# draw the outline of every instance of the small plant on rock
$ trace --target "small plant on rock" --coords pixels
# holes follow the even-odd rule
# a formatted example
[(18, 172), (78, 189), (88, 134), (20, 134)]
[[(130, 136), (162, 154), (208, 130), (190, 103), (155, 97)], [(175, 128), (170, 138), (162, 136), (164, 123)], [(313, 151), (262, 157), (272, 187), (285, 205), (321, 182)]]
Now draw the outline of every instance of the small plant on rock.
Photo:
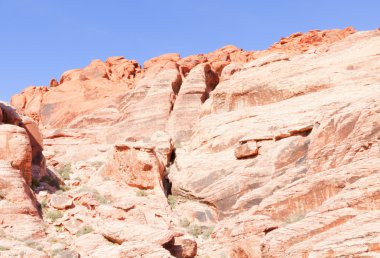
[(54, 210), (52, 211), (48, 211), (46, 214), (46, 218), (50, 219), (53, 223), (54, 222), (58, 219), (63, 217), (63, 212), (58, 210)]
[(195, 224), (189, 226), (187, 232), (192, 235), (196, 237), (200, 236), (201, 234), (203, 237), (203, 239), (207, 239), (210, 237), (214, 230), (214, 226), (208, 226), (210, 227), (204, 226), (200, 226)]
[(62, 185), (61, 187), (60, 185), (60, 190), (62, 190), (64, 192), (68, 191), (72, 188), (68, 185)]
[(168, 198), (167, 198), (169, 206), (173, 209), (176, 207), (177, 203), (177, 197), (172, 195), (168, 195)]
[(185, 218), (186, 219), (181, 219), (180, 222), (180, 226), (186, 228), (190, 226), (190, 221), (189, 220)]
[(136, 192), (136, 196), (143, 197), (144, 197), (148, 195), (146, 191), (147, 190), (141, 189), (140, 189)]
[(48, 201), (47, 198), (45, 198), (41, 200), (40, 204), (42, 209), (46, 209)]
[(68, 180), (70, 179), (70, 175), (72, 172), (71, 164), (70, 163), (66, 163), (68, 164), (64, 164), (58, 171), (58, 173), (64, 180)]
[(193, 225), (189, 226), (189, 227), (187, 232), (192, 235), (196, 237), (197, 237), (202, 234), (202, 228), (198, 225)]
[(209, 226), (211, 227), (206, 227), (202, 229), (202, 235), (204, 239), (208, 239), (210, 237), (214, 230), (214, 226)]
[(56, 233), (57, 232), (64, 232), (65, 230), (66, 229), (62, 226), (55, 226)]
[(76, 236), (78, 236), (78, 237), (92, 232), (95, 230), (89, 225), (87, 225), (83, 226), (77, 233)]

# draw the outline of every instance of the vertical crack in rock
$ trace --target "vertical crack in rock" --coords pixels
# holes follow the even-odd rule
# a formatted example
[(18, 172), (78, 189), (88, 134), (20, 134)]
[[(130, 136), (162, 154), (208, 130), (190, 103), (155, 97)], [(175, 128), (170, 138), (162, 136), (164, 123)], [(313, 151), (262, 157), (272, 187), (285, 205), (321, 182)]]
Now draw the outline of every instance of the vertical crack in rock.
[(170, 117), (170, 113), (173, 111), (176, 100), (179, 92), (181, 88), (183, 82), (182, 78), (180, 74), (178, 74), (177, 80), (172, 83), (172, 88), (173, 92), (170, 97), (171, 105), (169, 113), (169, 115)]
[(214, 72), (209, 64), (202, 63), (193, 68), (181, 84), (181, 88), (177, 95), (175, 95), (175, 105), (173, 104), (172, 110), (167, 125), (167, 130), (175, 140), (175, 142), (180, 142), (189, 140), (194, 131), (192, 131), (198, 120), (201, 106), (209, 97), (209, 93), (214, 90), (219, 81), (218, 75)]
[(167, 197), (170, 195), (172, 195), (172, 182), (169, 177), (170, 170), (174, 163), (176, 158), (176, 149), (174, 148), (171, 152), (169, 161), (166, 167), (164, 172), (164, 176), (162, 180), (165, 196)]
[(210, 66), (205, 66), (205, 78), (206, 88), (204, 92), (201, 97), (201, 99), (202, 105), (209, 97), (210, 92), (214, 90), (218, 84), (219, 82), (219, 78), (218, 74), (213, 71)]

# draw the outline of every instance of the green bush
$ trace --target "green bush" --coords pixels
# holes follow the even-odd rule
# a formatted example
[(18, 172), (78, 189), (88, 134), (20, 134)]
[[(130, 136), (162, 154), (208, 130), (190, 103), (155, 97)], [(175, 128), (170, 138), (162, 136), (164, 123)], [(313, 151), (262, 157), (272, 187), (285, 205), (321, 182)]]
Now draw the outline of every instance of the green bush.
[(136, 196), (143, 197), (148, 195), (146, 191), (147, 190), (140, 189), (136, 192)]
[(58, 232), (64, 232), (65, 230), (66, 229), (62, 226), (55, 226), (55, 231)]
[(47, 206), (47, 198), (46, 198), (42, 199), (42, 201), (40, 203), (42, 209), (45, 209)]
[(168, 201), (169, 206), (173, 209), (176, 207), (177, 203), (177, 197), (172, 195), (168, 195), (167, 201)]
[(202, 235), (204, 239), (208, 239), (210, 237), (214, 230), (214, 226), (209, 226), (211, 227), (206, 227), (202, 229)]
[(8, 247), (0, 246), (0, 251), (6, 251), (10, 250)]
[(62, 176), (61, 177), (65, 180), (69, 180), (70, 179), (70, 175), (72, 172), (71, 164), (69, 163), (64, 164), (58, 171), (58, 174)]
[(189, 220), (185, 218), (186, 219), (181, 219), (180, 222), (180, 226), (186, 228), (190, 226), (190, 221)]
[(64, 191), (62, 192), (68, 191), (72, 188), (68, 185), (62, 185), (61, 187), (60, 185), (60, 190)]
[(54, 222), (58, 219), (63, 217), (63, 212), (58, 210), (51, 210), (53, 211), (48, 211), (45, 216), (53, 222)]
[(203, 239), (207, 239), (210, 237), (214, 230), (214, 226), (206, 227), (208, 226), (201, 226), (194, 224), (189, 226), (187, 232), (192, 235), (196, 237), (200, 236), (201, 234), (203, 237)]
[(90, 225), (86, 225), (84, 226), (77, 232), (76, 236), (78, 236), (78, 237), (92, 232), (94, 231), (92, 227)]
[(196, 237), (197, 237), (202, 234), (202, 228), (198, 225), (193, 225), (189, 226), (189, 227), (187, 231), (188, 233)]

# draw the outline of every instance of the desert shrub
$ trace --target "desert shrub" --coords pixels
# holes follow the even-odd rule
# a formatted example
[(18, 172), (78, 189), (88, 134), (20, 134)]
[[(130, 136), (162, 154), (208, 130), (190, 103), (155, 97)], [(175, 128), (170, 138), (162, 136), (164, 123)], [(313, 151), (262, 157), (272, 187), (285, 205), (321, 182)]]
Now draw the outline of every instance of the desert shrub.
[(42, 209), (45, 209), (47, 206), (47, 198), (45, 198), (41, 200), (40, 204)]
[(78, 236), (78, 237), (92, 232), (95, 230), (89, 225), (87, 225), (83, 226), (77, 233), (76, 236)]
[(180, 222), (180, 226), (186, 228), (190, 226), (190, 221), (189, 220), (185, 218), (186, 219), (181, 219)]
[(214, 226), (209, 226), (211, 227), (206, 227), (202, 229), (202, 235), (204, 239), (208, 239), (210, 237), (214, 230)]
[(55, 231), (58, 232), (64, 232), (65, 230), (65, 228), (64, 227), (60, 225), (61, 226), (55, 226)]
[(69, 180), (70, 179), (70, 175), (72, 172), (71, 164), (69, 163), (64, 164), (58, 171), (57, 171), (60, 176), (65, 180)]
[(8, 247), (0, 246), (0, 251), (6, 251), (10, 250)]
[(68, 191), (72, 188), (68, 185), (62, 185), (61, 187), (60, 185), (60, 190), (64, 191), (62, 192)]
[(211, 235), (214, 230), (214, 226), (200, 226), (195, 224), (189, 226), (187, 232), (192, 235), (196, 237), (202, 235), (203, 239), (208, 239)]
[(146, 191), (147, 190), (140, 189), (136, 192), (136, 196), (143, 197), (148, 195)]
[(41, 251), (43, 250), (43, 248), (40, 242), (38, 242), (34, 240), (28, 240), (24, 242), (28, 247)]
[(167, 200), (169, 205), (173, 210), (176, 206), (177, 202), (177, 197), (172, 195), (168, 195), (168, 196)]
[(46, 212), (45, 216), (53, 222), (54, 222), (58, 219), (63, 217), (63, 212), (58, 210), (54, 210)]
[(190, 225), (187, 231), (190, 234), (196, 237), (197, 237), (202, 234), (202, 228), (198, 225), (194, 224), (196, 225)]

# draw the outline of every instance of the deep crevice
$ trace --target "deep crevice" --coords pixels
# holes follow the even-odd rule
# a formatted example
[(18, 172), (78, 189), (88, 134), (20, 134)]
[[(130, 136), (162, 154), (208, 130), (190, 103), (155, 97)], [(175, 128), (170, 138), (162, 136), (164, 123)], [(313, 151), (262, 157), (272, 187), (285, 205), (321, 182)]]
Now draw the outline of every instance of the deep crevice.
[(173, 111), (176, 100), (177, 97), (181, 88), (183, 81), (183, 80), (180, 74), (179, 74), (176, 80), (172, 83), (172, 87), (173, 93), (172, 92), (170, 98), (171, 106), (170, 105), (169, 116), (172, 111)]
[(206, 88), (204, 93), (202, 94), (201, 99), (202, 104), (209, 98), (210, 92), (214, 90), (219, 83), (219, 78), (217, 74), (210, 68), (209, 70), (205, 70), (206, 84)]
[(176, 154), (175, 149), (173, 149), (170, 155), (170, 157), (168, 165), (166, 167), (164, 172), (164, 176), (162, 180), (165, 196), (167, 197), (170, 195), (172, 195), (172, 183), (169, 178), (169, 175), (170, 167), (173, 165), (176, 158)]

